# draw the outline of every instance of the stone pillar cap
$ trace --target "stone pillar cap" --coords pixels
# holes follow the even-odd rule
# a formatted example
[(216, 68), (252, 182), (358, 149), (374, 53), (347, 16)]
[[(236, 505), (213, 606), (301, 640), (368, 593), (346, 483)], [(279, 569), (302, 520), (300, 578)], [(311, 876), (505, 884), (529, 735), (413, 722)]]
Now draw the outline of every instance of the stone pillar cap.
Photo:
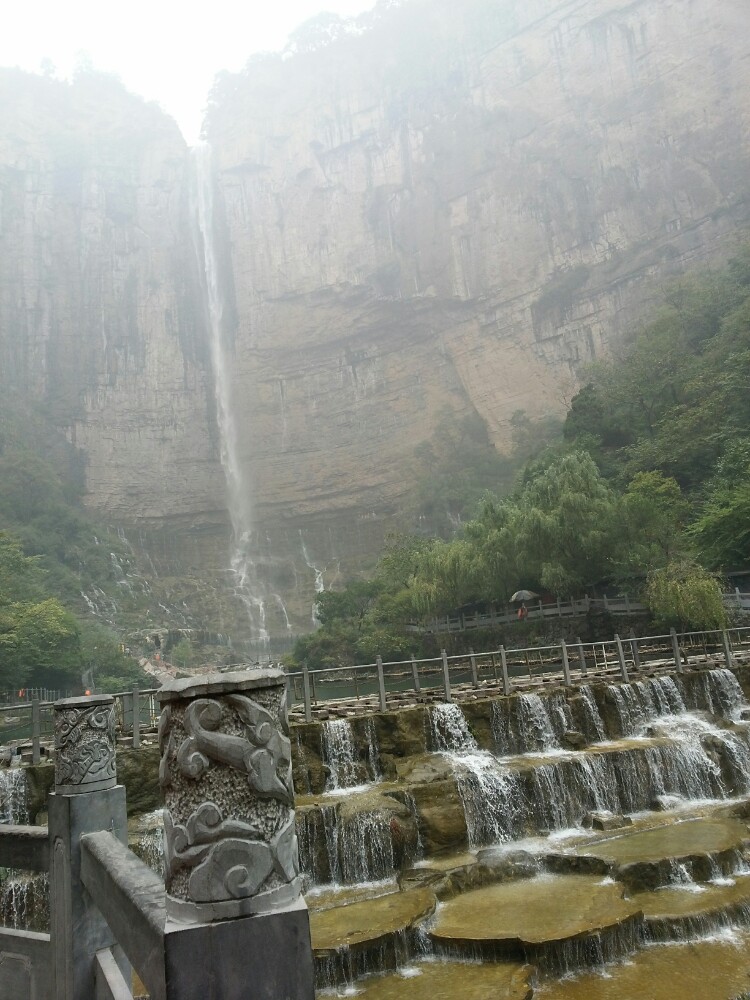
[(53, 708), (72, 708), (91, 707), (97, 705), (112, 704), (114, 700), (113, 695), (103, 694), (96, 695), (88, 695), (69, 698), (58, 700), (53, 703)]
[(223, 694), (233, 694), (243, 691), (278, 686), (286, 681), (285, 671), (275, 668), (247, 668), (225, 672), (215, 672), (196, 677), (183, 678), (166, 683), (155, 693), (161, 703), (165, 703), (205, 695), (219, 696)]

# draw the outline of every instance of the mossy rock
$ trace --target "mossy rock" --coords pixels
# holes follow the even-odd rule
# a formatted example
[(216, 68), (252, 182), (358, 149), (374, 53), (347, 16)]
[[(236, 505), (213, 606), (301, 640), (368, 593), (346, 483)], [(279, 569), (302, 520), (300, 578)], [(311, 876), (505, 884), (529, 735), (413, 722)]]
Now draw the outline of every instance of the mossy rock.
[(30, 824), (36, 824), (39, 814), (47, 812), (47, 802), (49, 794), (53, 790), (55, 769), (53, 763), (41, 763), (37, 765), (30, 765), (24, 768), (26, 780), (27, 796), (27, 807)]
[(163, 799), (158, 778), (160, 758), (159, 748), (156, 743), (142, 745), (139, 749), (127, 748), (118, 748), (116, 755), (117, 775), (118, 783), (123, 784), (126, 790), (127, 810), (128, 816), (150, 812), (163, 806)]

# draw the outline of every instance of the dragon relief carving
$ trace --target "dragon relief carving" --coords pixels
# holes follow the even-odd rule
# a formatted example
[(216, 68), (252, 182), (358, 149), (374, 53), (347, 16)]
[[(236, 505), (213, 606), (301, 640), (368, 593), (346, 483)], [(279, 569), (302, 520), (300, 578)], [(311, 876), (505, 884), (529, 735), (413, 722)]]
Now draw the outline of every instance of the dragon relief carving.
[[(176, 756), (177, 767), (183, 776), (197, 780), (209, 769), (212, 760), (246, 773), (249, 786), (260, 798), (271, 798), (291, 807), (293, 803), (292, 768), (290, 740), (275, 728), (274, 719), (268, 711), (244, 695), (227, 695), (225, 699), (236, 711), (244, 727), (244, 736), (232, 735), (219, 732), (222, 712), (221, 703), (212, 699), (198, 699), (192, 702), (185, 711), (183, 724), (188, 736), (178, 748)], [(168, 705), (162, 713), (159, 731), (161, 750), (160, 780), (163, 787), (170, 784), (169, 762), (174, 736), (170, 730), (171, 715)]]
[(55, 720), (55, 781), (57, 785), (80, 785), (114, 778), (116, 773), (115, 754), (115, 726), (114, 705), (109, 704), (87, 707), (71, 707), (59, 712)]

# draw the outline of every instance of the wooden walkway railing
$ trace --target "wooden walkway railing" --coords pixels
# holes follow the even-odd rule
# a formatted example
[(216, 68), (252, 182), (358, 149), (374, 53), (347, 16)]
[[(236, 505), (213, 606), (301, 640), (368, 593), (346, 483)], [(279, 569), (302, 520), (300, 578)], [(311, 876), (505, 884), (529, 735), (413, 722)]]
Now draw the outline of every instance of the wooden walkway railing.
[(307, 669), (289, 672), (289, 701), (294, 718), (307, 721), (336, 714), (346, 715), (390, 710), (415, 701), (450, 701), (473, 695), (480, 688), (486, 693), (509, 694), (551, 683), (574, 684), (604, 679), (624, 681), (662, 671), (682, 671), (687, 668), (722, 664), (731, 667), (750, 659), (750, 626), (719, 631), (669, 633), (651, 636), (614, 636), (611, 641), (582, 642), (561, 642), (554, 645), (498, 649), (449, 656), (444, 649), (439, 657), (385, 662), (379, 656), (374, 663), (335, 668)]
[[(354, 702), (358, 711), (382, 710), (402, 702), (406, 694), (450, 700), (456, 686), (501, 683), (506, 694), (515, 688), (551, 681), (557, 673), (565, 683), (576, 674), (624, 675), (667, 659), (671, 668), (678, 667), (675, 646), (694, 659), (697, 651), (710, 663), (718, 656), (728, 660), (750, 648), (750, 627), (719, 632), (698, 632), (639, 637), (632, 634), (621, 640), (617, 635), (610, 642), (562, 643), (544, 647), (506, 648), (449, 656), (443, 650), (440, 657), (387, 662), (378, 656), (374, 663), (289, 672), (289, 708), (303, 712), (305, 719), (312, 719), (313, 709), (333, 701)], [(26, 741), (25, 760), (38, 764), (52, 735), (53, 702), (36, 699), (0, 708), (0, 743)], [(120, 741), (137, 748), (144, 733), (155, 733), (158, 719), (157, 688), (135, 689), (113, 695)], [(595, 605), (594, 599), (541, 606), (543, 616), (574, 615)], [(471, 618), (448, 619), (435, 631), (446, 632), (484, 627), (491, 616), (475, 616)], [(643, 607), (625, 597), (601, 599), (598, 603), (615, 614), (628, 613)], [(725, 603), (735, 608), (750, 609), (750, 594), (737, 592), (725, 595)], [(493, 617), (493, 623), (514, 621), (514, 616)], [(529, 607), (529, 618), (540, 614), (539, 608)], [(623, 671), (620, 644), (625, 664)]]
[[(526, 601), (528, 620), (569, 617), (587, 614), (593, 609), (599, 609), (615, 616), (622, 616), (649, 610), (646, 606), (626, 594), (613, 597), (571, 599), (567, 601), (544, 602), (540, 600)], [(510, 624), (517, 620), (517, 605), (484, 613), (458, 613), (435, 618), (425, 624), (413, 622), (408, 627), (411, 632), (426, 634), (452, 633)], [(724, 605), (731, 609), (750, 610), (750, 593), (743, 593), (737, 590), (723, 595)]]

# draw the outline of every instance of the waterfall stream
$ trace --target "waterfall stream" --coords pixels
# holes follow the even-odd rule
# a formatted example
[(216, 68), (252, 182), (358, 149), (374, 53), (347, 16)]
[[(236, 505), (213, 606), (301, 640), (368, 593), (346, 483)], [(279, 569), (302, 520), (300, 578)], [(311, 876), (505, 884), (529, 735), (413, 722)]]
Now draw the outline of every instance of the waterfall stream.
[(196, 244), (199, 262), (205, 275), (206, 308), (209, 334), (221, 462), (226, 477), (228, 508), (233, 531), (230, 569), (235, 581), (235, 592), (245, 605), (254, 641), (262, 649), (268, 647), (267, 603), (257, 572), (250, 487), (240, 456), (238, 428), (232, 382), (233, 359), (230, 355), (226, 295), (220, 272), (215, 205), (216, 182), (212, 162), (211, 147), (206, 143), (200, 143), (192, 150), (194, 171), (194, 216), (197, 222)]
[(24, 770), (19, 767), (2, 767), (0, 771), (0, 823), (5, 823), (18, 825), (28, 822), (28, 815), (26, 799), (26, 782)]
[(351, 724), (346, 720), (331, 720), (323, 723), (321, 734), (322, 738), (322, 758), (329, 770), (326, 790), (335, 790), (354, 787), (362, 783), (362, 770), (358, 758)]

